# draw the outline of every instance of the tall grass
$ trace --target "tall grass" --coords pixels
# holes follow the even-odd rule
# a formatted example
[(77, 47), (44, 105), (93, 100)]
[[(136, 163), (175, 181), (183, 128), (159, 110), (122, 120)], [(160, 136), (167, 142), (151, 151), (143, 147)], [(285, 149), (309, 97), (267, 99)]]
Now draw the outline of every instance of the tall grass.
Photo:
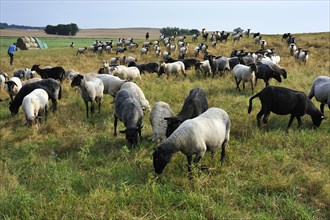
[[(148, 140), (152, 132), (148, 113), (144, 116), (142, 133), (143, 139), (139, 147), (132, 149), (128, 147), (124, 136), (113, 137), (113, 99), (109, 96), (105, 96), (100, 113), (86, 119), (84, 105), (79, 93), (70, 87), (70, 81), (63, 82), (63, 98), (59, 102), (59, 111), (50, 114), (47, 122), (31, 129), (24, 126), (24, 116), (22, 109), (16, 117), (11, 116), (8, 107), (9, 99), (7, 94), (1, 89), (0, 96), (4, 100), (0, 105), (0, 219), (100, 219), (104, 218), (123, 219), (314, 219), (330, 219), (330, 193), (330, 124), (328, 119), (323, 121), (320, 128), (316, 130), (311, 129), (312, 123), (309, 116), (303, 116), (303, 130), (297, 130), (295, 120), (288, 134), (284, 131), (290, 117), (271, 114), (269, 121), (269, 131), (259, 130), (256, 126), (256, 115), (260, 107), (260, 101), (254, 101), (252, 114), (247, 114), (248, 99), (252, 94), (248, 85), (245, 91), (239, 92), (235, 90), (235, 84), (230, 72), (212, 79), (197, 75), (194, 70), (188, 70), (185, 80), (181, 74), (178, 79), (161, 77), (152, 74), (142, 75), (143, 81), (137, 81), (151, 105), (160, 100), (169, 103), (175, 113), (179, 112), (185, 98), (192, 88), (199, 87), (205, 90), (210, 106), (222, 108), (228, 112), (232, 121), (231, 137), (224, 165), (220, 166), (220, 152), (215, 153), (214, 159), (207, 153), (199, 164), (209, 168), (201, 171), (197, 166), (194, 170), (192, 181), (187, 177), (185, 157), (181, 153), (176, 154), (161, 176), (155, 176), (152, 165), (152, 152), (156, 144)], [(283, 86), (303, 91), (307, 93), (315, 77), (319, 75), (329, 75), (330, 61), (329, 33), (297, 34), (298, 45), (311, 51), (310, 59), (305, 66), (295, 63), (280, 35), (264, 36), (270, 48), (274, 47), (277, 53), (281, 55), (281, 65), (287, 69), (289, 77), (280, 84), (275, 81), (270, 82), (275, 85)], [(15, 55), (14, 67), (9, 65), (9, 58), (3, 49), (0, 50), (1, 70), (11, 75), (16, 68), (31, 68), (33, 64), (62, 66), (66, 69), (73, 69), (81, 73), (95, 72), (100, 68), (103, 59), (114, 57), (115, 53), (98, 55), (91, 53), (76, 56), (76, 50), (68, 47), (72, 39), (43, 39), (51, 45), (48, 50), (17, 51)], [(228, 56), (233, 49), (258, 50), (251, 39), (244, 38), (238, 43), (226, 42), (209, 49), (212, 54)], [(125, 53), (137, 57), (140, 63), (159, 60), (151, 53), (142, 57), (138, 51)], [(76, 46), (88, 46), (92, 43), (90, 39), (74, 39)], [(187, 36), (190, 46), (188, 57), (192, 56), (195, 44)], [(1, 37), (1, 48), (14, 40)], [(259, 81), (255, 91), (259, 91), (264, 87), (264, 83)], [(329, 118), (330, 112), (326, 107), (325, 114)], [(119, 130), (125, 127), (119, 122)], [(313, 98), (314, 103), (319, 107), (319, 103)]]

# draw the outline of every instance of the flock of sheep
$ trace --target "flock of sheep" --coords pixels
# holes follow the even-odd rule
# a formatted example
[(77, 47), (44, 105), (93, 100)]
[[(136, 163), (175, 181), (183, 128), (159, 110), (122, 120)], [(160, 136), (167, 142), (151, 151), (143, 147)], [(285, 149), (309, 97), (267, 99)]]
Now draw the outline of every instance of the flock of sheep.
[[(147, 72), (156, 73), (160, 76), (166, 74), (167, 79), (173, 75), (177, 77), (180, 73), (186, 78), (186, 70), (192, 68), (206, 76), (214, 76), (227, 70), (231, 71), (236, 83), (236, 89), (240, 91), (240, 83), (245, 90), (245, 83), (249, 81), (253, 93), (257, 79), (263, 79), (266, 87), (262, 91), (250, 98), (248, 112), (252, 112), (252, 99), (259, 97), (263, 106), (257, 116), (257, 125), (261, 128), (261, 117), (266, 125), (270, 112), (283, 115), (291, 114), (288, 129), (295, 117), (301, 127), (301, 116), (308, 114), (312, 117), (313, 125), (319, 128), (324, 114), (324, 104), (330, 106), (330, 76), (320, 76), (316, 78), (308, 95), (301, 92), (282, 87), (270, 86), (269, 79), (273, 78), (280, 82), (283, 78), (287, 78), (287, 73), (284, 67), (279, 66), (280, 56), (272, 49), (266, 49), (267, 43), (258, 32), (253, 35), (254, 42), (260, 45), (260, 50), (253, 52), (246, 52), (242, 50), (234, 50), (229, 57), (215, 56), (208, 52), (208, 46), (206, 42), (210, 39), (212, 47), (221, 41), (227, 41), (229, 34), (222, 32), (209, 33), (203, 28), (202, 33), (202, 41), (194, 50), (194, 57), (185, 58), (189, 47), (185, 36), (174, 36), (168, 37), (161, 35), (159, 39), (152, 42), (144, 42), (141, 51), (141, 56), (153, 50), (155, 57), (163, 57), (163, 62), (138, 63), (136, 58), (129, 56), (114, 58), (109, 61), (104, 60), (102, 68), (96, 73), (80, 74), (71, 70), (66, 71), (61, 67), (49, 67), (42, 69), (36, 64), (30, 69), (17, 70), (12, 78), (0, 71), (0, 83), (8, 92), (11, 101), (9, 109), (13, 115), (17, 114), (21, 105), (26, 117), (26, 122), (29, 126), (41, 120), (41, 115), (45, 115), (46, 121), (49, 108), (47, 100), (51, 99), (53, 110), (57, 110), (57, 100), (61, 99), (61, 84), (65, 78), (71, 80), (71, 87), (78, 87), (86, 107), (86, 117), (90, 117), (94, 112), (94, 105), (97, 104), (100, 113), (103, 95), (108, 94), (114, 97), (114, 136), (117, 136), (117, 126), (118, 118), (124, 125), (126, 129), (120, 132), (125, 134), (127, 140), (132, 147), (137, 146), (141, 137), (142, 123), (143, 117), (147, 111), (151, 111), (149, 120), (152, 126), (152, 140), (160, 144), (153, 153), (154, 168), (156, 173), (161, 173), (174, 154), (179, 151), (186, 155), (190, 172), (192, 161), (192, 156), (196, 155), (194, 162), (197, 163), (204, 155), (207, 150), (212, 152), (221, 146), (221, 164), (225, 156), (225, 149), (229, 141), (231, 121), (228, 115), (222, 108), (209, 108), (206, 95), (202, 89), (198, 88), (192, 89), (183, 104), (182, 109), (176, 116), (166, 102), (156, 102), (152, 108), (142, 90), (134, 80), (142, 81), (141, 73)], [(290, 34), (284, 34), (282, 40), (287, 41), (289, 53), (298, 61), (304, 63), (308, 62), (308, 50), (296, 47), (296, 39)], [(128, 50), (136, 50), (139, 45), (131, 39), (119, 39), (116, 45), (116, 54), (123, 53)], [(88, 49), (94, 52), (112, 51), (114, 42), (97, 42)], [(310, 100), (315, 97), (322, 104), (319, 111)], [(241, 33), (232, 33), (232, 41), (238, 41), (244, 35)], [(179, 59), (172, 59), (171, 52), (179, 50)], [(87, 47), (77, 49), (77, 55), (81, 55), (87, 51)], [(203, 53), (203, 60), (198, 60), (199, 52)], [(192, 40), (197, 41), (199, 36), (193, 35)], [(244, 34), (249, 37), (250, 29)], [(161, 52), (162, 44), (166, 50)], [(40, 77), (35, 77), (37, 73)]]

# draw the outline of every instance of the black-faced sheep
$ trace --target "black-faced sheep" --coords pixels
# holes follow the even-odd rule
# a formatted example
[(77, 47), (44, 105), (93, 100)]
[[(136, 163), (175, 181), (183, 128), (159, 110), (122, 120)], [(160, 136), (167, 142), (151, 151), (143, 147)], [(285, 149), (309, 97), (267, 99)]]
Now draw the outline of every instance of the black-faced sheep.
[(117, 123), (118, 119), (123, 122), (126, 129), (124, 131), (120, 131), (120, 133), (125, 133), (126, 138), (130, 144), (131, 147), (136, 147), (138, 144), (141, 137), (141, 133), (143, 116), (143, 111), (140, 103), (138, 99), (131, 90), (123, 89), (117, 92), (115, 99), (114, 116), (114, 136), (117, 136)]
[(216, 150), (221, 146), (222, 150), (221, 155), (221, 165), (223, 164), (225, 156), (225, 149), (228, 144), (230, 133), (231, 122), (229, 116), (223, 109), (217, 108), (210, 108), (202, 114), (193, 119), (187, 120), (181, 124), (179, 128), (163, 143), (154, 150), (153, 157), (153, 163), (156, 174), (161, 174), (166, 166), (174, 155), (179, 151), (186, 155), (188, 163), (188, 172), (191, 172), (192, 159), (193, 155), (196, 155), (193, 162), (198, 163), (200, 159), (204, 156), (206, 151), (214, 152)]
[(81, 92), (81, 96), (85, 102), (86, 110), (87, 119), (89, 116), (88, 102), (91, 102), (90, 110), (91, 114), (91, 116), (94, 112), (94, 102), (96, 101), (98, 105), (98, 111), (100, 114), (101, 103), (103, 95), (104, 90), (104, 86), (102, 80), (98, 78), (92, 78), (91, 80), (87, 81), (83, 75), (79, 74), (77, 74), (73, 79), (71, 83), (71, 87), (77, 86), (80, 88)]
[(239, 85), (241, 81), (243, 85), (243, 91), (245, 88), (245, 82), (250, 82), (251, 84), (252, 93), (254, 92), (255, 80), (255, 73), (257, 70), (256, 65), (253, 63), (248, 66), (241, 64), (236, 65), (233, 69), (232, 72), (236, 82), (236, 89), (240, 91), (242, 90), (240, 88)]

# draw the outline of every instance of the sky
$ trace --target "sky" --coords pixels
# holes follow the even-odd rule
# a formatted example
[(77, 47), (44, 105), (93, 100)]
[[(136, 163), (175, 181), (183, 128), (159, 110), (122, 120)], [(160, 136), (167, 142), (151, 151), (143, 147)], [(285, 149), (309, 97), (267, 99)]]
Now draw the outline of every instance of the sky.
[(80, 29), (99, 28), (117, 28), (140, 27), (162, 28), (167, 27), (175, 27), (187, 29), (200, 29), (205, 28), (210, 31), (231, 31), (236, 28), (240, 27), (244, 30), (251, 29), (251, 32), (260, 32), (266, 34), (325, 32), (330, 32), (329, 16), (330, 10), (330, 0), (316, 1), (294, 0), (282, 1), (253, 1), (247, 0), (235, 1), (197, 1), (180, 0), (176, 1), (169, 0), (121, 1), (105, 0), (101, 1), (73, 0), (37, 0), (33, 1), (27, 0), (0, 0), (0, 22), (4, 23), (31, 26), (42, 26), (75, 23)]

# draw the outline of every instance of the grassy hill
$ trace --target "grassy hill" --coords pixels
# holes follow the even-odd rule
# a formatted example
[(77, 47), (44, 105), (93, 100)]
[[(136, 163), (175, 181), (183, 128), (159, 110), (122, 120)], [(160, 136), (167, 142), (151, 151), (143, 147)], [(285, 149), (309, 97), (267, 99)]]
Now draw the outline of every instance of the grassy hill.
[[(152, 164), (152, 153), (157, 144), (151, 142), (149, 138), (152, 132), (148, 113), (144, 116), (142, 133), (143, 139), (138, 148), (130, 149), (123, 135), (113, 136), (113, 98), (107, 95), (104, 96), (101, 113), (86, 119), (85, 107), (79, 92), (71, 88), (69, 80), (63, 83), (63, 98), (59, 102), (59, 111), (50, 113), (47, 123), (29, 129), (24, 126), (24, 114), (22, 110), (13, 118), (8, 109), (9, 97), (2, 89), (0, 96), (4, 100), (0, 105), (0, 218), (9, 219), (87, 219), (233, 219), (330, 219), (330, 213), (330, 134), (329, 109), (325, 107), (325, 119), (318, 130), (312, 130), (311, 118), (306, 114), (302, 119), (304, 123), (302, 130), (297, 130), (297, 120), (293, 123), (288, 133), (284, 132), (290, 117), (271, 114), (269, 118), (269, 131), (258, 129), (256, 125), (256, 115), (260, 108), (260, 102), (255, 99), (252, 114), (247, 114), (248, 100), (252, 93), (248, 84), (242, 93), (235, 90), (235, 82), (230, 72), (212, 79), (199, 75), (192, 69), (187, 72), (187, 79), (180, 75), (176, 80), (173, 76), (166, 80), (165, 76), (158, 77), (154, 74), (141, 75), (143, 80), (135, 82), (142, 88), (152, 107), (156, 101), (167, 101), (175, 114), (180, 111), (185, 98), (191, 89), (197, 87), (203, 88), (208, 97), (210, 107), (219, 107), (228, 112), (232, 122), (231, 135), (224, 166), (220, 167), (220, 151), (213, 158), (207, 153), (194, 170), (192, 181), (187, 176), (186, 159), (181, 153), (177, 153), (160, 176), (155, 176)], [(320, 75), (329, 75), (330, 63), (330, 50), (329, 33), (313, 33), (309, 34), (294, 34), (298, 41), (298, 46), (311, 51), (310, 58), (306, 65), (298, 64), (289, 54), (287, 44), (281, 41), (281, 35), (272, 35), (263, 37), (268, 43), (269, 48), (274, 48), (281, 57), (280, 65), (287, 69), (288, 78), (279, 83), (273, 80), (269, 84), (287, 87), (308, 93), (313, 80)], [(70, 38), (42, 38), (51, 48), (44, 50), (20, 51), (15, 53), (14, 66), (9, 66), (9, 58), (4, 50), (0, 50), (1, 70), (11, 75), (17, 68), (31, 68), (33, 64), (60, 66), (83, 73), (96, 72), (101, 67), (103, 58), (107, 60), (117, 55), (87, 53), (76, 57), (76, 49), (69, 48)], [(232, 50), (239, 49), (254, 51), (259, 49), (250, 38), (244, 38), (239, 42), (233, 43), (231, 39), (226, 43), (218, 44), (216, 48), (210, 48), (210, 52), (215, 55), (229, 56)], [(160, 60), (151, 53), (143, 57), (138, 50), (124, 54), (137, 57), (140, 64)], [(94, 39), (85, 38), (74, 38), (76, 47), (90, 46)], [(3, 49), (13, 41), (16, 37), (0, 37)], [(188, 35), (189, 48), (188, 57), (193, 56), (193, 49), (196, 45)], [(259, 80), (255, 92), (261, 91), (265, 84)], [(200, 170), (199, 165), (207, 166), (208, 170)], [(313, 102), (319, 108), (319, 103), (313, 98)], [(125, 128), (120, 121), (119, 130)], [(110, 35), (106, 39), (117, 39)], [(172, 56), (177, 59), (177, 52)]]

